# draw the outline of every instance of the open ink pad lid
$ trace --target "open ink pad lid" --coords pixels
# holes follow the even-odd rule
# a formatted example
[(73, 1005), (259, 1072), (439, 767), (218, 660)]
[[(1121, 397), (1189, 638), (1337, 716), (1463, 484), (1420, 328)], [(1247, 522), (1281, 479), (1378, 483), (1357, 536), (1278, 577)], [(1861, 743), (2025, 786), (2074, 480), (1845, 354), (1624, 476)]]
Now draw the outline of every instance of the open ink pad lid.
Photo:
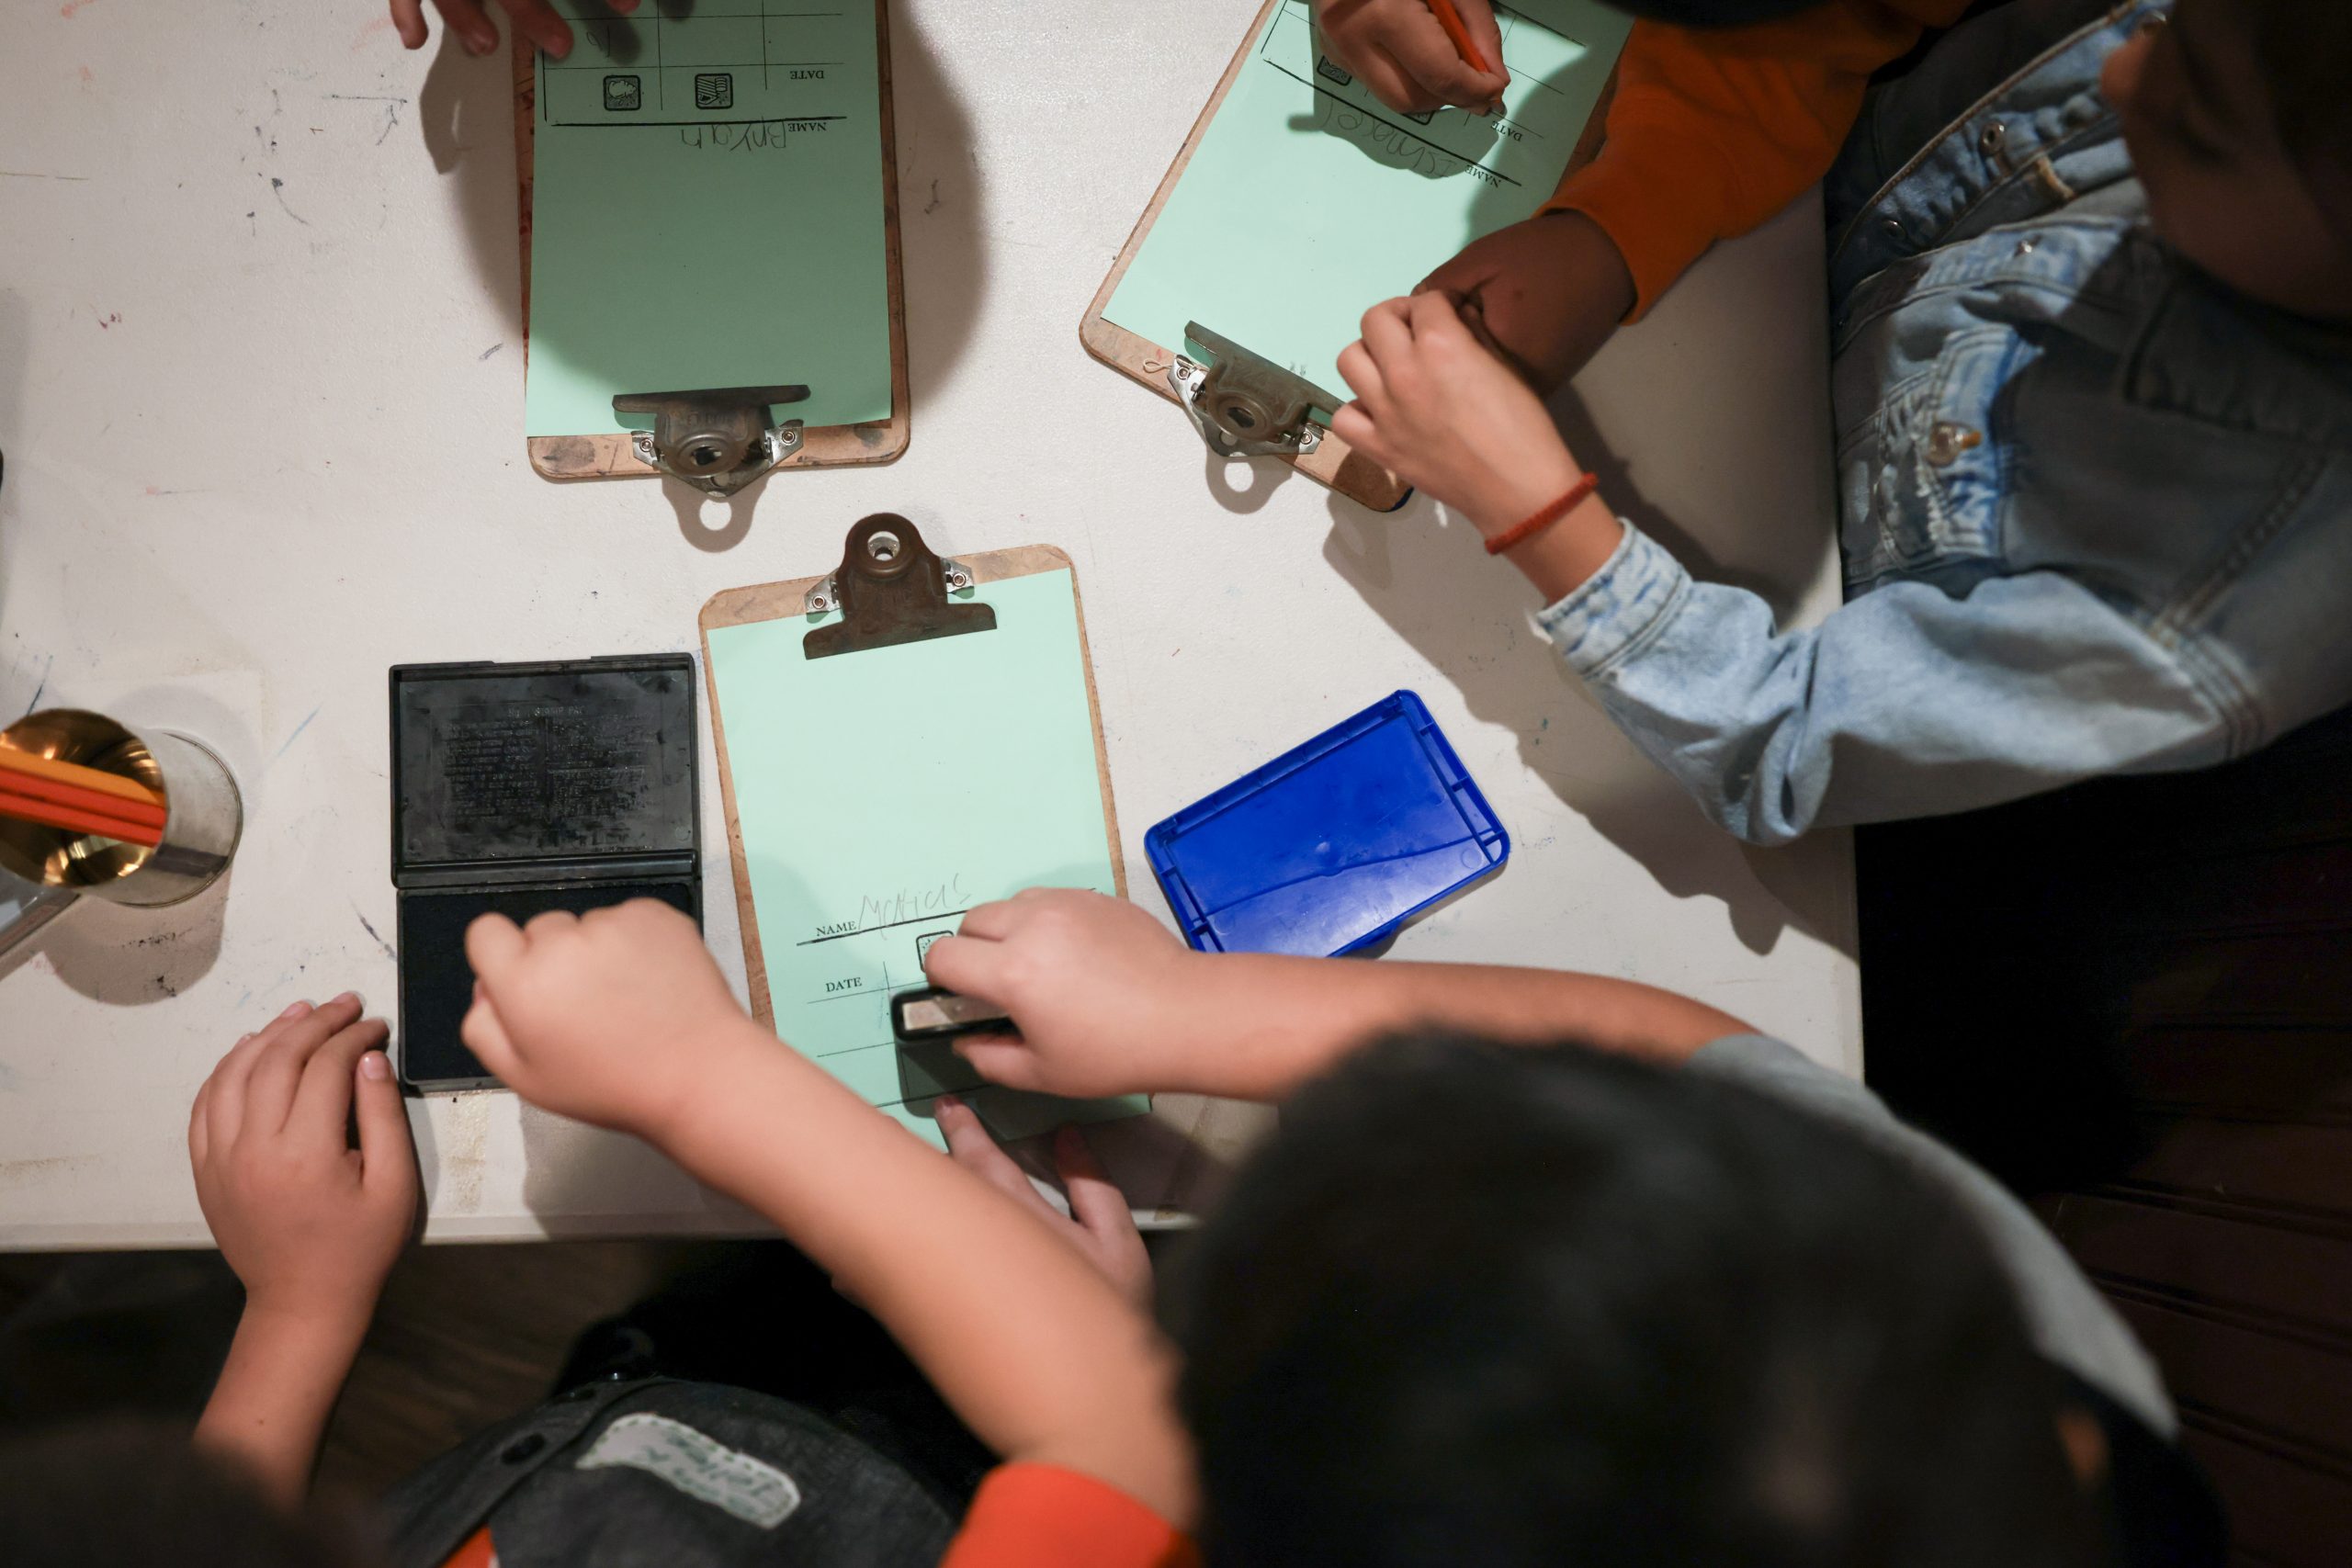
[(487, 1087), (497, 1083), (458, 1036), (474, 986), (463, 944), (465, 930), (479, 914), (497, 912), (521, 923), (549, 909), (579, 913), (639, 897), (657, 898), (701, 921), (695, 694), (691, 656), (669, 654), (541, 663), (474, 663), (398, 666), (390, 671), (391, 870), (398, 895), (401, 1077), (413, 1087), (436, 1090)]
[(1154, 826), (1146, 834), (1147, 857), (1188, 942), (1197, 950), (1337, 956), (1381, 942), (1416, 914), (1499, 868), (1509, 855), (1509, 837), (1419, 698), (1401, 690)]
[(691, 656), (676, 654), (550, 662), (408, 665), (390, 670), (393, 881), (401, 887), (607, 875), (618, 869), (665, 862), (692, 865), (699, 853), (695, 688)]

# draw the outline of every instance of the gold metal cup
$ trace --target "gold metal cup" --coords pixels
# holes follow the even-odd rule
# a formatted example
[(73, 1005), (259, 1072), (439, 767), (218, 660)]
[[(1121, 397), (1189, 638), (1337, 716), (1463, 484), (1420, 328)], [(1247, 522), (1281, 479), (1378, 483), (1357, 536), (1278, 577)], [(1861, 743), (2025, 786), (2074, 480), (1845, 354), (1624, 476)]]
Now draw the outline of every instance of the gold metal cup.
[(0, 747), (115, 773), (156, 791), (165, 802), (166, 820), (160, 844), (145, 847), (82, 832), (0, 818), (0, 865), (44, 889), (6, 928), (0, 928), (0, 953), (6, 953), (85, 894), (130, 906), (164, 907), (193, 897), (225, 873), (242, 833), (242, 802), (234, 779), (216, 752), (191, 738), (160, 728), (141, 734), (99, 714), (75, 709), (51, 709), (31, 714), (0, 732)]

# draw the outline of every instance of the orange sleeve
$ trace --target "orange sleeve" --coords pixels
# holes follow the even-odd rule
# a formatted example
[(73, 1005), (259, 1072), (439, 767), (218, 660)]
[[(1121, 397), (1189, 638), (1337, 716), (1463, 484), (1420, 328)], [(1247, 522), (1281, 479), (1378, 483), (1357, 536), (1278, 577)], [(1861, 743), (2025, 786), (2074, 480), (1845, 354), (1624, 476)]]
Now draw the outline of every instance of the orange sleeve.
[(1856, 119), (1871, 73), (1914, 45), (1926, 27), (1950, 25), (1966, 9), (1969, 0), (1833, 0), (1787, 20), (1724, 31), (1699, 31), (1645, 21), (1635, 24), (1623, 51), (1600, 154), (1565, 180), (1544, 210), (1581, 210), (1610, 234), (1629, 265), (1638, 294), (1629, 320), (1638, 319), (1711, 244), (1758, 227), (1826, 174)]
[(1200, 1568), (1196, 1550), (1189, 1538), (1135, 1498), (1091, 1476), (1047, 1464), (1013, 1462), (993, 1471), (980, 1485), (962, 1527), (942, 1562), (942, 1568)]

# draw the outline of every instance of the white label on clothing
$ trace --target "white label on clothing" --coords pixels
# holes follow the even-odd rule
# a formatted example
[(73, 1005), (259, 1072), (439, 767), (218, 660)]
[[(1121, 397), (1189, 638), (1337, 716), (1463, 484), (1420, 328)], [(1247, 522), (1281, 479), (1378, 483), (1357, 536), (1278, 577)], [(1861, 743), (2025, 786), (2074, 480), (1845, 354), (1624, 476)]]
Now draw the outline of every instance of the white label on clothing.
[(683, 1493), (763, 1529), (775, 1529), (795, 1511), (803, 1498), (791, 1476), (761, 1460), (729, 1448), (675, 1420), (651, 1414), (631, 1414), (612, 1422), (576, 1462), (576, 1469), (628, 1466), (651, 1473)]

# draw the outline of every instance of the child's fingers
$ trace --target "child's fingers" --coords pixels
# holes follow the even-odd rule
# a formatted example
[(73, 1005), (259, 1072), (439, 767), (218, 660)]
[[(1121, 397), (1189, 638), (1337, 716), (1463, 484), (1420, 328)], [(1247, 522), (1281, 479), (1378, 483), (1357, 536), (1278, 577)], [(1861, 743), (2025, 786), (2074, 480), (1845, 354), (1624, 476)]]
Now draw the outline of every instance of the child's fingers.
[(1377, 366), (1361, 340), (1342, 350), (1338, 361), (1338, 367), (1343, 379), (1359, 400), (1385, 401), (1385, 387)]
[(423, 0), (390, 0), (390, 14), (397, 33), (405, 48), (413, 50), (422, 47), (427, 40), (428, 31), (423, 14)]
[(309, 1012), (311, 1004), (304, 1000), (292, 1004), (261, 1031), (243, 1037), (221, 1060), (207, 1081), (204, 1094), (209, 1143), (225, 1149), (232, 1143), (242, 1126), (245, 1080), (255, 1056), (277, 1038), (278, 1030)]
[(369, 1050), (359, 1056), (356, 1066), (355, 1113), (360, 1145), (363, 1186), (369, 1191), (382, 1192), (403, 1189), (414, 1177), (413, 1152), (407, 1113), (387, 1056), (381, 1050)]
[[(1445, 105), (1485, 105), (1501, 91), (1508, 80), (1494, 73), (1476, 71), (1462, 56), (1450, 38), (1430, 16), (1426, 25), (1401, 30), (1386, 41), (1388, 51), (1400, 68), (1418, 85), (1422, 94)], [(1499, 57), (1499, 46), (1488, 58), (1489, 63)]]
[(1123, 1235), (1139, 1235), (1125, 1198), (1105, 1172), (1082, 1134), (1075, 1125), (1065, 1125), (1057, 1132), (1052, 1142), (1056, 1170), (1069, 1198), (1073, 1218), (1101, 1239), (1111, 1240)]
[(354, 1070), (360, 1055), (381, 1045), (388, 1034), (388, 1027), (381, 1019), (363, 1019), (338, 1032), (311, 1056), (304, 1066), (287, 1122), (288, 1128), (304, 1136), (317, 1138), (338, 1150), (345, 1148), (345, 1127), (352, 1109)]
[(192, 1106), (187, 1134), (191, 1166), (200, 1168), (207, 1160), (209, 1144), (207, 1106), (212, 1085), (209, 1079), (198, 1089)]
[(497, 47), (497, 32), (476, 0), (434, 0), (446, 26), (458, 33), (469, 51), (478, 55), (488, 55)]
[(1378, 431), (1374, 423), (1359, 403), (1351, 402), (1335, 412), (1329, 427), (1335, 436), (1355, 449), (1371, 455), (1378, 443)]
[(1012, 899), (1002, 899), (975, 906), (965, 913), (957, 932), (959, 936), (1001, 942), (1020, 925), (1023, 913)]
[(313, 1055), (334, 1036), (357, 1021), (363, 1007), (356, 996), (346, 992), (288, 1025), (254, 1060), (244, 1088), (244, 1127), (267, 1135), (282, 1130), (291, 1115), (303, 1069)]
[(953, 1051), (989, 1083), (1023, 1090), (1042, 1089), (1040, 1067), (1035, 1055), (1023, 1040), (1010, 1035), (971, 1034), (952, 1041)]
[(1002, 1000), (993, 993), (1003, 949), (999, 942), (958, 935), (943, 937), (933, 943), (922, 959), (925, 975), (935, 986), (995, 1003)]
[(501, 914), (485, 914), (475, 919), (467, 928), (464, 942), (467, 957), (477, 976), (491, 980), (503, 973), (527, 951), (528, 942), (521, 929), (510, 919)]
[(1366, 41), (1357, 52), (1355, 73), (1383, 104), (1407, 114), (1427, 112), (1442, 107), (1394, 54), (1376, 42)]
[(1425, 337), (1439, 340), (1470, 337), (1469, 330), (1464, 323), (1453, 296), (1444, 291), (1430, 290), (1410, 297), (1407, 304), (1409, 326), (1416, 342)]
[(473, 1000), (459, 1025), (460, 1039), (499, 1078), (510, 1078), (514, 1055), (513, 1044), (481, 983), (477, 980)]
[(1502, 92), (1508, 88), (1511, 78), (1509, 67), (1504, 58), (1499, 25), (1487, 0), (1456, 0), (1456, 9), (1480, 52), (1494, 69), (1491, 74), (1498, 80), (1490, 100), (1498, 105)]
[(552, 59), (562, 60), (571, 51), (573, 39), (570, 25), (544, 0), (500, 0), (514, 28)]
[(947, 1143), (949, 1154), (958, 1165), (1026, 1203), (1042, 1204), (1025, 1172), (997, 1145), (974, 1111), (955, 1096), (942, 1096), (933, 1102), (933, 1115)]
[(1385, 388), (1408, 362), (1413, 351), (1413, 334), (1410, 323), (1410, 300), (1386, 300), (1366, 311), (1361, 321), (1362, 343), (1378, 369)]

